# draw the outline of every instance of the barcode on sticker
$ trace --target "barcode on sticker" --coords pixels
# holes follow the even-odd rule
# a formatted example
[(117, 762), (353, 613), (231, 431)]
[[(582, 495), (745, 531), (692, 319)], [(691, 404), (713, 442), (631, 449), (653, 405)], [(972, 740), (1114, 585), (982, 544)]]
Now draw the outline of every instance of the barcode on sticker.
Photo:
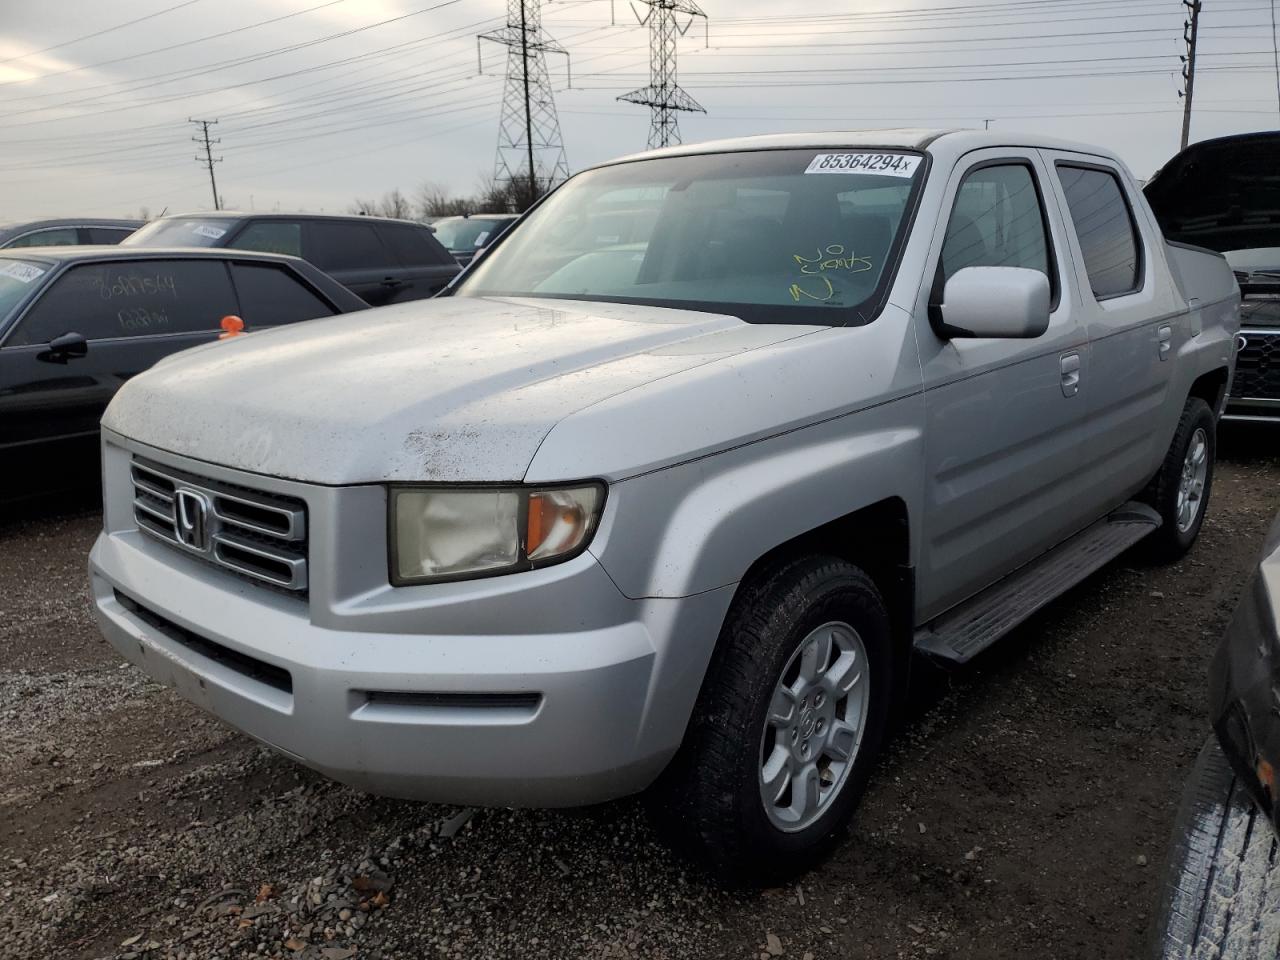
[(8, 277), (23, 283), (30, 283), (43, 275), (47, 270), (27, 263), (10, 263), (0, 267), (0, 276)]
[(905, 178), (913, 177), (922, 159), (917, 155), (886, 153), (859, 152), (820, 154), (815, 156), (805, 171), (806, 174), (866, 173)]

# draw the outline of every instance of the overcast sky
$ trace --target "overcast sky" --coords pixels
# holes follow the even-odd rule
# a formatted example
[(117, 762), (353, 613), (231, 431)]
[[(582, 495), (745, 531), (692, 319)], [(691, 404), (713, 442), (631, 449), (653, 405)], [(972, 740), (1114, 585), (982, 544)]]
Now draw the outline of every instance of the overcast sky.
[[(489, 43), (478, 75), (476, 34), (506, 22), (503, 0), (0, 0), (0, 220), (207, 209), (212, 205), (207, 173), (196, 160), (189, 117), (216, 119), (218, 190), (229, 207), (345, 211), (357, 197), (373, 198), (397, 186), (412, 195), (425, 180), (467, 193), (493, 168), (506, 51)], [(1027, 130), (1098, 143), (1117, 150), (1144, 179), (1178, 149), (1183, 7), (1177, 0), (834, 0), (822, 5), (781, 0), (702, 0), (710, 30), (696, 22), (679, 44), (680, 83), (708, 112), (680, 116), (684, 142), (765, 132), (917, 125)], [(545, 0), (543, 26), (572, 54), (572, 88), (561, 56), (548, 57), (570, 169), (645, 148), (649, 124), (647, 108), (616, 102), (614, 97), (647, 83), (648, 35), (627, 0)], [(1193, 139), (1280, 126), (1270, 0), (1204, 0)]]

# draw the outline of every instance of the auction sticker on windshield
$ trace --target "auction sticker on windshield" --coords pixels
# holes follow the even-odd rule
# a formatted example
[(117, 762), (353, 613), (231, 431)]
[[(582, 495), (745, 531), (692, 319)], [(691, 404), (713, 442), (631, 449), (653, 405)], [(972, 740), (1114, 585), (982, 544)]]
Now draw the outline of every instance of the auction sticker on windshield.
[(821, 154), (816, 155), (804, 172), (811, 174), (869, 173), (904, 178), (909, 178), (913, 176), (921, 160), (920, 156), (914, 155), (887, 153), (858, 152)]
[(225, 235), (226, 230), (202, 224), (194, 227), (193, 232), (198, 235), (206, 238), (215, 240), (220, 238)]
[(27, 263), (13, 262), (0, 267), (0, 276), (5, 276), (19, 281), (23, 283), (30, 283), (44, 274), (47, 270)]

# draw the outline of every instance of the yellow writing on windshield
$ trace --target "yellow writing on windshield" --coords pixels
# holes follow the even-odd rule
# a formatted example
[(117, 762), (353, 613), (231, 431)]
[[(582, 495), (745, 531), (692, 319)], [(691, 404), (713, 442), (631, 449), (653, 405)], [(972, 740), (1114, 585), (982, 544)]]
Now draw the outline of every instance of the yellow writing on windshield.
[(846, 252), (846, 248), (841, 244), (831, 244), (824, 247), (815, 247), (815, 256), (811, 258), (796, 253), (792, 256), (804, 275), (817, 275), (830, 270), (841, 270), (853, 273), (860, 273), (875, 269), (870, 258), (855, 256), (852, 251)]
[(834, 288), (829, 278), (825, 276), (818, 276), (820, 283), (816, 285), (811, 282), (806, 282), (806, 285), (812, 287), (816, 286), (818, 292), (813, 292), (798, 282), (792, 284), (789, 288), (789, 292), (794, 302), (798, 302), (803, 298), (823, 302), (829, 301), (834, 295)]

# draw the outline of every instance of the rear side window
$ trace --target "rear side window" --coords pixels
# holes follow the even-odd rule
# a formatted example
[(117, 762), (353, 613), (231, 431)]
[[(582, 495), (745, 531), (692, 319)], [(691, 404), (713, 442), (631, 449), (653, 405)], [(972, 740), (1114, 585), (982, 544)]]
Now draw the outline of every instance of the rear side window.
[(1058, 171), (1083, 255), (1092, 290), (1096, 298), (1103, 299), (1135, 292), (1141, 287), (1141, 261), (1137, 227), (1118, 178), (1111, 171), (1060, 164)]
[(425, 227), (416, 227), (405, 224), (390, 224), (379, 227), (379, 231), (387, 245), (402, 266), (426, 266), (453, 263), (453, 258), (439, 243)]
[(1019, 162), (982, 167), (969, 173), (960, 186), (945, 237), (941, 263), (944, 282), (963, 268), (975, 266), (1004, 266), (1034, 269), (1053, 279), (1049, 264), (1046, 222), (1031, 168)]
[(62, 227), (40, 230), (25, 235), (7, 244), (7, 248), (21, 248), (25, 247), (75, 245), (80, 243), (76, 227)]
[(301, 223), (278, 220), (261, 220), (250, 223), (234, 240), (231, 245), (235, 248), (262, 252), (302, 256)]
[(81, 228), (87, 238), (86, 242), (90, 244), (101, 244), (114, 245), (119, 243), (133, 232), (132, 228), (98, 227)]
[(130, 262), (76, 265), (60, 276), (23, 317), (8, 345), (42, 344), (71, 331), (91, 340), (199, 332), (218, 333), (221, 317), (236, 313), (238, 307), (225, 264), (219, 260), (193, 261), (145, 260)]
[(307, 286), (297, 274), (285, 267), (273, 265), (236, 263), (231, 265), (232, 276), (239, 295), (241, 316), (249, 330), (259, 327), (280, 325), (333, 315), (337, 311)]
[(365, 223), (349, 223), (317, 220), (306, 223), (307, 234), (305, 258), (325, 271), (388, 267), (394, 262), (382, 244), (373, 225)]

